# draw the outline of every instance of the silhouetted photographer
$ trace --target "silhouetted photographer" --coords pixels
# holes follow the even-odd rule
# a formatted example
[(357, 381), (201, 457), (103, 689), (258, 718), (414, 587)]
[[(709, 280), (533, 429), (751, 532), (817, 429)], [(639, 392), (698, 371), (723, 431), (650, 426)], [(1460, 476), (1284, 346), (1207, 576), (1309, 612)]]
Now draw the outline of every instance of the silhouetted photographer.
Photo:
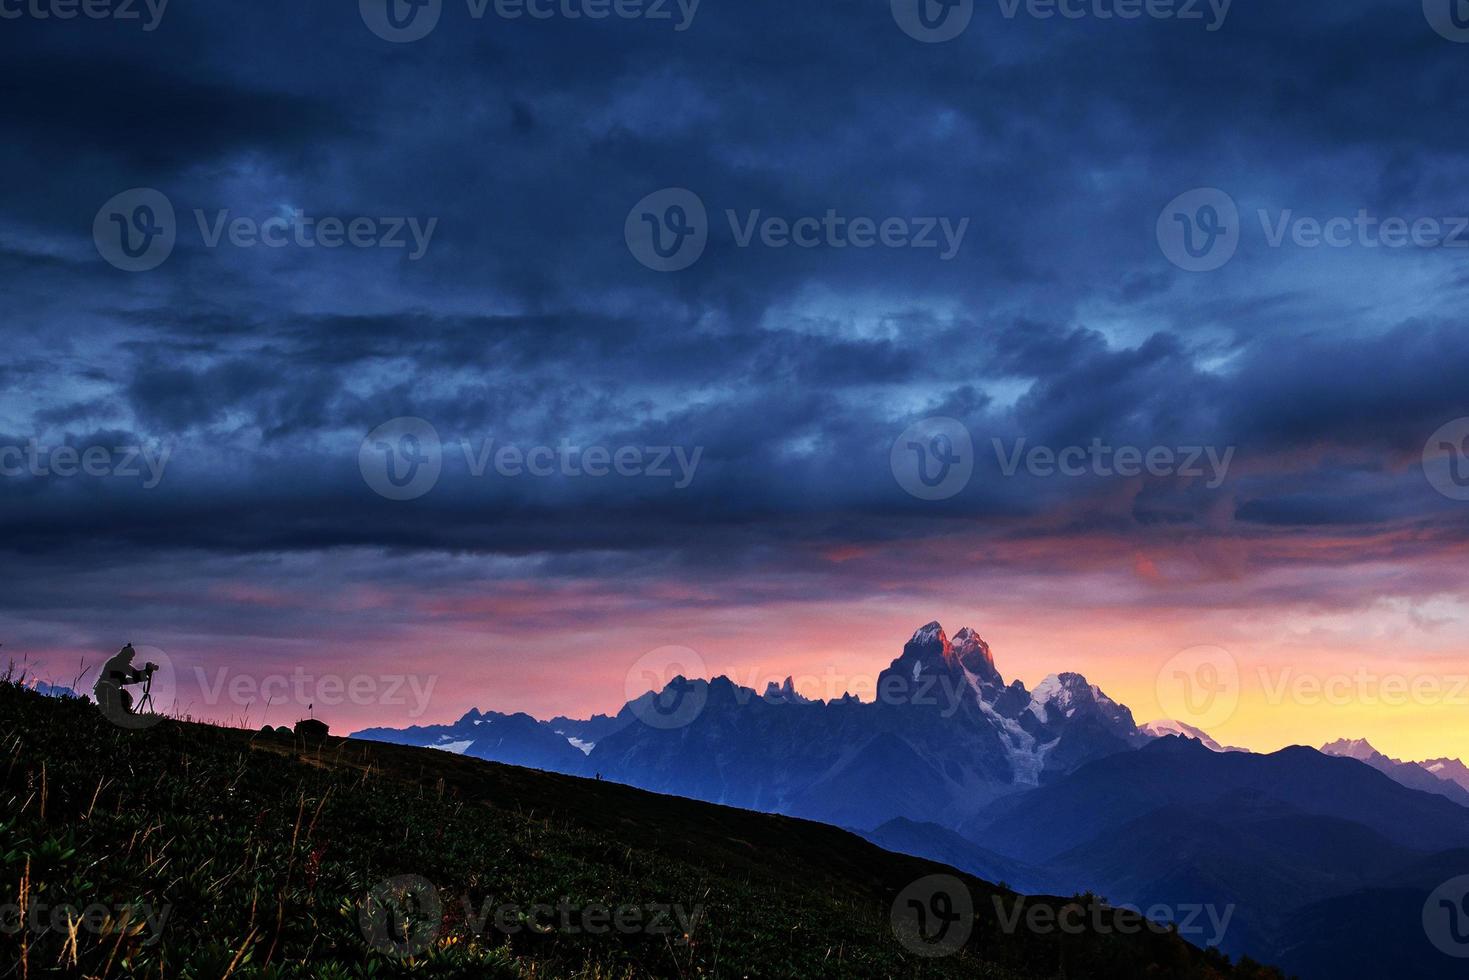
[(133, 713), (133, 696), (124, 688), (134, 685), (142, 685), (143, 691), (139, 706), (139, 710), (151, 705), (151, 685), (153, 676), (160, 666), (148, 661), (140, 668), (133, 666), (136, 651), (130, 642), (105, 663), (94, 687), (94, 694), (104, 714), (109, 717)]

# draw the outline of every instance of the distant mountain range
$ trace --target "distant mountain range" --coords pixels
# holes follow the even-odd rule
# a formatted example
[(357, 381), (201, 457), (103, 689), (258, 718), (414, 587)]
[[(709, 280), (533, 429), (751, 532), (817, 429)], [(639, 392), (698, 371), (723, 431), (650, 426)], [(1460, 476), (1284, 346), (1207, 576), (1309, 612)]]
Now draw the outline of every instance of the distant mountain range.
[(1324, 754), (1355, 759), (1377, 769), (1403, 785), (1447, 797), (1464, 806), (1469, 806), (1469, 769), (1458, 759), (1440, 759), (1423, 762), (1404, 762), (1390, 758), (1379, 752), (1364, 739), (1350, 740), (1343, 739), (1323, 745), (1320, 751)]
[[(1066, 894), (1088, 891), (1174, 920), (1189, 940), (1286, 966), (1305, 980), (1396, 976), (1391, 956), (1417, 965), (1416, 977), (1463, 976), (1464, 961), (1445, 956), (1427, 940), (1423, 905), (1430, 891), (1469, 868), (1469, 772), (1457, 759), (1403, 764), (1358, 741), (1258, 755), (1222, 745), (1197, 728), (1169, 720), (1137, 725), (1130, 711), (1077, 673), (1052, 674), (1033, 689), (1001, 677), (987, 644), (968, 627), (950, 639), (937, 622), (919, 629), (878, 679), (876, 700), (808, 701), (788, 681), (759, 693), (724, 678), (675, 680), (626, 704), (615, 716), (554, 720), (471, 711), (453, 725), (363, 731), (355, 737), (432, 747), (500, 762), (608, 779), (664, 793), (826, 822), (854, 830), (886, 849), (936, 860), (1024, 892)], [(1340, 930), (1346, 902), (1357, 900), (1398, 921), (1418, 902), (1416, 932), (1391, 943), (1376, 942), (1370, 932)]]
[(1198, 741), (1211, 751), (1220, 752), (1245, 752), (1249, 750), (1232, 746), (1223, 746), (1201, 729), (1181, 722), (1170, 720), (1160, 720), (1139, 725), (1139, 731), (1156, 739), (1172, 735), (1182, 736)]
[[(356, 737), (440, 748), (490, 760), (575, 774), (594, 774), (651, 790), (864, 829), (874, 828), (896, 817), (928, 822), (938, 813), (953, 828), (998, 798), (1049, 783), (1088, 761), (1141, 746), (1153, 737), (1138, 729), (1129, 710), (1077, 673), (1054, 674), (1029, 692), (1020, 681), (1005, 683), (985, 642), (970, 628), (950, 639), (937, 622), (918, 630), (878, 679), (876, 700), (867, 703), (850, 697), (824, 702), (801, 698), (790, 683), (771, 685), (763, 695), (721, 676), (712, 680), (676, 678), (661, 692), (651, 692), (626, 705), (615, 717), (538, 722), (528, 716), (470, 712), (452, 725), (362, 731)], [(659, 712), (693, 704), (701, 707), (684, 722), (666, 725)]]

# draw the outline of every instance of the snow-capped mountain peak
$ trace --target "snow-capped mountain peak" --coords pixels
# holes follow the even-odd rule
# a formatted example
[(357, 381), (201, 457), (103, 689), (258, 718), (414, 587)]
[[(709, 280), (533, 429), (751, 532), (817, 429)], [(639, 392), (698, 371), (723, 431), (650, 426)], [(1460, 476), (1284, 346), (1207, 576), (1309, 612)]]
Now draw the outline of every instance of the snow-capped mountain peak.
[(1242, 751), (1231, 747), (1225, 747), (1203, 730), (1191, 725), (1171, 719), (1159, 719), (1138, 726), (1139, 732), (1153, 738), (1161, 738), (1171, 735), (1175, 735), (1196, 740), (1200, 742), (1212, 752)]
[(1098, 686), (1089, 684), (1084, 676), (1070, 672), (1048, 675), (1031, 693), (1030, 711), (1043, 723), (1050, 720), (1051, 712), (1060, 712), (1063, 717), (1072, 717), (1079, 707), (1088, 703), (1094, 703), (1100, 706), (1116, 707), (1116, 703), (1106, 696)]
[(1454, 783), (1469, 791), (1469, 769), (1460, 759), (1452, 758), (1438, 758), (1419, 763), (1429, 772), (1439, 779)]
[(966, 626), (955, 635), (952, 642), (952, 655), (965, 670), (985, 684), (1003, 688), (1004, 681), (996, 666), (988, 644), (973, 630)]
[(1361, 761), (1367, 761), (1382, 755), (1365, 739), (1340, 739), (1323, 746), (1321, 750), (1323, 754), (1351, 758)]
[[(1063, 700), (1064, 691), (1058, 674), (1050, 674), (1031, 691), (1031, 700), (1027, 710), (1043, 723), (1049, 721), (1049, 708), (1053, 702)], [(1065, 705), (1057, 705), (1064, 710)]]
[(953, 643), (956, 648), (963, 649), (968, 649), (976, 646), (988, 653), (988, 646), (971, 627), (965, 626), (953, 637)]
[(1016, 705), (1021, 723), (1040, 738), (1059, 733), (1076, 724), (1091, 730), (1103, 729), (1129, 741), (1137, 740), (1138, 734), (1130, 709), (1105, 695), (1101, 688), (1088, 682), (1083, 675), (1072, 672), (1048, 675), (1029, 695), (1028, 700), (1022, 700)]
[(1403, 761), (1385, 755), (1377, 750), (1365, 739), (1340, 739), (1322, 746), (1320, 751), (1326, 755), (1352, 759), (1377, 769), (1403, 785), (1449, 797), (1462, 805), (1469, 806), (1469, 771), (1457, 760), (1440, 759), (1423, 762)]
[(908, 642), (908, 646), (928, 646), (936, 644), (947, 651), (951, 646), (950, 641), (940, 622), (934, 621), (922, 627), (916, 631)]

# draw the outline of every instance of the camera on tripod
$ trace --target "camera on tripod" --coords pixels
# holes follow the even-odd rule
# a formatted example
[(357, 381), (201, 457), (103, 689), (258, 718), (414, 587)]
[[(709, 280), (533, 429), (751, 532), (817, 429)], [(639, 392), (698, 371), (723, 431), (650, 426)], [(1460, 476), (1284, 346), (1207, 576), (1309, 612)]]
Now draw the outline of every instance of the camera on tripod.
[(142, 669), (143, 674), (151, 675), (160, 669), (160, 667), (157, 663), (151, 662), (146, 662)]

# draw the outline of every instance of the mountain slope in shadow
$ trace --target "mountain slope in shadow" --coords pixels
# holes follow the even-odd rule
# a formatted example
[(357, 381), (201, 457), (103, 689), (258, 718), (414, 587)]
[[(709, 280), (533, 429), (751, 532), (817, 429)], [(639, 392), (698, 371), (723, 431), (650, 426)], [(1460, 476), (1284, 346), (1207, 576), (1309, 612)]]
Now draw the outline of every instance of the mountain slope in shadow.
[[(1407, 788), (1361, 762), (1294, 747), (1268, 756), (1214, 753), (1195, 742), (1170, 736), (1137, 751), (1092, 762), (1058, 783), (989, 809), (965, 827), (967, 839), (1000, 857), (1041, 866), (1066, 890), (1091, 890), (1115, 903), (1178, 910), (1200, 905), (1212, 908), (1228, 927), (1185, 937), (1279, 963), (1304, 977), (1377, 978), (1384, 922), (1403, 920), (1414, 901), (1420, 916), (1426, 896), (1460, 865), (1432, 854), (1445, 847), (1469, 847), (1469, 811), (1441, 796)], [(1432, 948), (1421, 921), (1386, 945), (1447, 970), (1449, 958)], [(1367, 929), (1371, 917), (1352, 916), (1358, 929), (1338, 929), (1339, 917), (1353, 896), (1390, 917)]]

